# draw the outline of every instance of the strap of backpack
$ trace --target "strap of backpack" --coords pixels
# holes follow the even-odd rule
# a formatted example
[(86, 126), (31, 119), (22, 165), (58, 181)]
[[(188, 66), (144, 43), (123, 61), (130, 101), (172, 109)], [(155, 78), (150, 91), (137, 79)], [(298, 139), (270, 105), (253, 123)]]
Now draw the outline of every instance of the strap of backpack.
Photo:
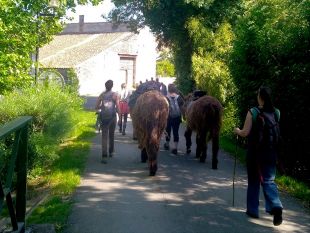
[(260, 108), (254, 107), (250, 109), (250, 111), (252, 115), (252, 119), (253, 123), (255, 123), (257, 119), (257, 117), (260, 113), (261, 111), (258, 109)]
[(280, 113), (279, 109), (275, 108), (275, 113), (274, 111), (276, 123), (277, 122), (281, 121), (280, 120)]

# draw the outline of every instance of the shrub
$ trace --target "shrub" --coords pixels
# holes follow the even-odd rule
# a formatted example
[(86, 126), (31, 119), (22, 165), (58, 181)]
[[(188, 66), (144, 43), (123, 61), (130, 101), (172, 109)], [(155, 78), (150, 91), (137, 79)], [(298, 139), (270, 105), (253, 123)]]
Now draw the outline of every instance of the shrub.
[(67, 74), (68, 77), (66, 88), (70, 92), (78, 93), (79, 85), (79, 81), (77, 75), (77, 74), (73, 68), (69, 68), (71, 69), (68, 69)]
[(76, 111), (81, 111), (82, 99), (77, 94), (64, 90), (57, 86), (48, 85), (48, 87), (44, 86), (39, 86), (31, 87), (20, 90), (16, 90), (12, 92), (5, 94), (0, 102), (0, 125), (14, 119), (19, 116), (28, 115), (33, 116), (33, 120), (31, 128), (29, 148), (29, 164), (30, 168), (46, 165), (53, 161), (57, 156), (57, 150), (59, 142), (65, 138), (72, 127), (77, 123), (75, 117)]

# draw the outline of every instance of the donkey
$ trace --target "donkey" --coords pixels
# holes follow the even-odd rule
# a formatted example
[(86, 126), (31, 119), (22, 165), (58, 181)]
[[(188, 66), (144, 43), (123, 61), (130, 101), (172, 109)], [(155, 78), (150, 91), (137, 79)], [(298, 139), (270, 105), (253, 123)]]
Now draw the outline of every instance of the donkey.
[(186, 139), (186, 152), (190, 153), (192, 144), (191, 139), (192, 131), (196, 131), (196, 145), (197, 143), (196, 152), (196, 158), (200, 158), (200, 162), (204, 163), (206, 159), (207, 155), (207, 145), (208, 141), (212, 140), (212, 169), (217, 169), (218, 161), (219, 139), (219, 135), (222, 123), (223, 108), (220, 102), (215, 98), (211, 96), (205, 95), (206, 93), (200, 91), (190, 95), (186, 98), (185, 109), (185, 117), (187, 121), (187, 125), (186, 130), (184, 135)]
[(131, 113), (132, 121), (135, 134), (138, 140), (139, 147), (141, 150), (141, 162), (146, 162), (148, 159), (149, 171), (149, 176), (155, 176), (157, 169), (157, 156), (159, 149), (160, 140), (163, 133), (166, 127), (167, 120), (169, 111), (167, 99), (159, 92), (156, 90), (150, 90), (152, 91), (147, 91), (139, 96), (136, 100), (135, 104), (132, 106)]

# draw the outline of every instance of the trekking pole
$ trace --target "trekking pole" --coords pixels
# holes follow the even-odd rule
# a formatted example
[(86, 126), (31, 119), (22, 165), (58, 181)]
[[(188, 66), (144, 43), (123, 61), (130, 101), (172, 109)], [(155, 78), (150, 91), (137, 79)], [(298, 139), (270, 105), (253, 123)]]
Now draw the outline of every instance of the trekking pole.
[(236, 164), (237, 153), (238, 145), (238, 134), (236, 137), (236, 144), (234, 158), (234, 162), (233, 177), (233, 199), (232, 204), (234, 208), (235, 193), (235, 180)]

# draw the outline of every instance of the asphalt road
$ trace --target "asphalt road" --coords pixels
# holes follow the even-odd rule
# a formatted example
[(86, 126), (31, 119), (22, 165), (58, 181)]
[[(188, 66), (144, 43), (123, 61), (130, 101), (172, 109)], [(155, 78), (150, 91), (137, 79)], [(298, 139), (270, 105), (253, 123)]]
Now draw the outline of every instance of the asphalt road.
[[(232, 177), (234, 161), (233, 156), (221, 151), (219, 155), (219, 170), (211, 170), (210, 149), (208, 147), (208, 156), (205, 164), (200, 163), (194, 158), (194, 154), (186, 155), (183, 127), (180, 131), (180, 138), (179, 155), (174, 155), (167, 151), (163, 150), (164, 141), (162, 140), (158, 159), (159, 163), (159, 168), (155, 177), (149, 177), (147, 165), (140, 162), (140, 154), (136, 142), (132, 140), (132, 133), (131, 122), (128, 123), (127, 135), (123, 136), (116, 131), (116, 153), (114, 157), (109, 159), (107, 164), (100, 164), (101, 147), (100, 143), (101, 135), (99, 134), (94, 138), (93, 143), (81, 184), (77, 189), (74, 198), (75, 203), (71, 214), (68, 220), (68, 226), (65, 230), (66, 233), (176, 233), (252, 232), (299, 232), (303, 233), (310, 232), (310, 213), (296, 200), (283, 193), (280, 194), (284, 209), (282, 225), (275, 227), (272, 223), (272, 217), (264, 212), (264, 200), (262, 194), (260, 201), (260, 219), (252, 219), (247, 217), (245, 213), (246, 201), (246, 187), (247, 183), (245, 167), (237, 162), (235, 186), (235, 205), (232, 207), (233, 189)], [(191, 151), (196, 151), (194, 146)]]

